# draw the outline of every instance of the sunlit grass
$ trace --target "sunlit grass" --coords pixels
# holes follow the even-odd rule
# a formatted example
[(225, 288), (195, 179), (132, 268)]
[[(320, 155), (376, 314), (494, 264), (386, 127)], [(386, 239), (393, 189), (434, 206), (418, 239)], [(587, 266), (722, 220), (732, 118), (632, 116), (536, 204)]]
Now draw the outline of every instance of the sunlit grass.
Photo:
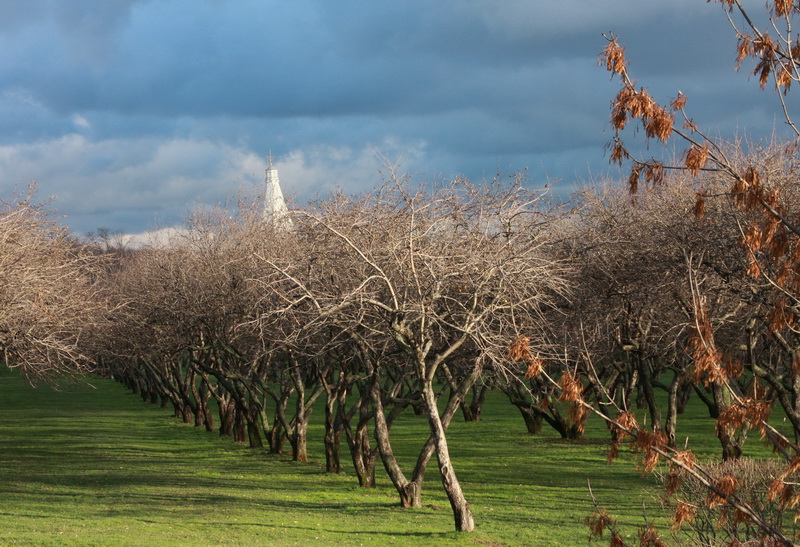
[[(310, 464), (301, 464), (253, 450), (188, 425), (176, 423), (168, 411), (145, 403), (115, 383), (92, 379), (93, 386), (69, 383), (56, 393), (45, 387), (31, 389), (19, 377), (0, 377), (0, 400), (3, 408), (0, 435), (2, 505), (0, 509), (0, 544), (20, 543), (41, 545), (88, 544), (113, 545), (229, 544), (312, 545), (571, 545), (588, 543), (588, 531), (582, 522), (592, 509), (586, 483), (590, 480), (596, 496), (619, 520), (626, 534), (635, 534), (645, 511), (649, 517), (662, 517), (653, 493), (654, 478), (640, 476), (629, 454), (611, 465), (606, 465), (607, 435), (603, 424), (591, 422), (588, 441), (565, 443), (548, 431), (539, 436), (527, 436), (517, 411), (498, 395), (489, 399), (481, 423), (454, 422), (448, 435), (455, 466), (476, 518), (477, 530), (473, 535), (452, 533), (452, 517), (432, 461), (420, 510), (400, 509), (394, 490), (378, 468), (379, 484), (375, 490), (359, 489), (343, 447), (344, 474), (324, 474), (320, 411), (310, 432)], [(402, 461), (411, 467), (425, 430), (425, 419), (408, 413), (397, 422), (392, 434)], [(714, 428), (701, 408), (682, 418), (682, 433), (698, 440), (701, 453), (716, 454), (716, 439), (703, 437)], [(747, 445), (763, 452), (752, 440)]]

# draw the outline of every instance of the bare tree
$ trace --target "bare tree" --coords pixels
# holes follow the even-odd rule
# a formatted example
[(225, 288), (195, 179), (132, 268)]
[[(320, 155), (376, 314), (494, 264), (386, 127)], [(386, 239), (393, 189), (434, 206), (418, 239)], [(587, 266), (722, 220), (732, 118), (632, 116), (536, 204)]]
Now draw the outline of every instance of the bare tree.
[(0, 324), (0, 344), (6, 365), (18, 369), (30, 380), (47, 378), (55, 374), (78, 375), (92, 370), (96, 364), (95, 357), (107, 320), (107, 309), (94, 284), (101, 267), (96, 257), (75, 242), (63, 227), (57, 224), (49, 210), (33, 201), (34, 189), (14, 202), (0, 202)]
[[(355, 201), (340, 197), (306, 214), (316, 238), (339, 253), (332, 275), (338, 282), (314, 286), (285, 270), (286, 281), (294, 288), (288, 309), (310, 302), (317, 316), (307, 323), (325, 322), (335, 326), (362, 348), (362, 367), (370, 375), (376, 438), (384, 466), (406, 505), (417, 505), (427, 460), (435, 452), (442, 484), (453, 508), (456, 530), (471, 531), (475, 524), (453, 467), (445, 431), (464, 397), (488, 364), (502, 368), (508, 346), (524, 327), (535, 327), (543, 305), (564, 288), (557, 264), (542, 251), (544, 218), (539, 207), (541, 196), (527, 192), (519, 185), (496, 183), (480, 189), (462, 180), (432, 192), (408, 190), (406, 182), (396, 178), (375, 194)], [(416, 403), (426, 412), (430, 433), (411, 480), (405, 477), (391, 449), (385, 403), (405, 405)], [(446, 409), (440, 412), (438, 381), (446, 369), (453, 380)], [(389, 340), (398, 352), (393, 359), (376, 359)], [(406, 384), (412, 390), (403, 397), (399, 395)], [(313, 256), (326, 256), (325, 252), (314, 252)]]

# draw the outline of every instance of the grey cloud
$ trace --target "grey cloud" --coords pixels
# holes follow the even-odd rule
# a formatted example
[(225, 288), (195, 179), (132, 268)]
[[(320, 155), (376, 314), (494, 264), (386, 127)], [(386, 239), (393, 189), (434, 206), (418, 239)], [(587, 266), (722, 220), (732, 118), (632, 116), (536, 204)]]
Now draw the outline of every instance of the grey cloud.
[(145, 229), (155, 216), (172, 223), (196, 201), (212, 202), (236, 191), (239, 185), (259, 185), (264, 154), (271, 148), (281, 162), (287, 192), (300, 199), (337, 186), (363, 190), (379, 180), (376, 152), (403, 159), (409, 170), (423, 178), (464, 174), (478, 180), (527, 166), (534, 181), (585, 178), (608, 169), (602, 146), (608, 139), (608, 109), (617, 86), (597, 63), (603, 31), (615, 30), (627, 47), (635, 76), (660, 100), (670, 100), (679, 88), (690, 97), (689, 109), (704, 126), (727, 132), (743, 124), (765, 133), (776, 122), (770, 96), (732, 70), (734, 39), (718, 5), (686, 0), (666, 2), (573, 0), (562, 2), (498, 2), (494, 0), (411, 0), (400, 2), (301, 0), (290, 2), (243, 0), (232, 3), (207, 0), (108, 0), (0, 2), (8, 17), (0, 25), (0, 185), (37, 178), (45, 194), (56, 194), (78, 232), (104, 225), (135, 231)]
[[(168, 2), (143, 4), (130, 15), (124, 8), (127, 3), (121, 2), (109, 13), (126, 26), (109, 51), (116, 51), (113, 62), (84, 65), (74, 59), (63, 59), (40, 75), (38, 70), (20, 68), (36, 97), (58, 111), (101, 110), (169, 116), (231, 115), (268, 117), (374, 115), (445, 111), (490, 102), (503, 103), (509, 83), (501, 71), (515, 72), (534, 65), (541, 56), (574, 57), (576, 49), (593, 62), (604, 43), (598, 33), (576, 36), (567, 23), (585, 27), (594, 17), (611, 22), (621, 9), (600, 9), (593, 3), (531, 5), (516, 3), (477, 2), (397, 3), (293, 3), (271, 11), (249, 1), (236, 11), (215, 3)], [(77, 35), (90, 18), (75, 16), (69, 36)], [(650, 40), (631, 48), (648, 53)], [(674, 27), (684, 32), (686, 22), (682, 19)], [(660, 24), (669, 26), (670, 18), (665, 16)]]

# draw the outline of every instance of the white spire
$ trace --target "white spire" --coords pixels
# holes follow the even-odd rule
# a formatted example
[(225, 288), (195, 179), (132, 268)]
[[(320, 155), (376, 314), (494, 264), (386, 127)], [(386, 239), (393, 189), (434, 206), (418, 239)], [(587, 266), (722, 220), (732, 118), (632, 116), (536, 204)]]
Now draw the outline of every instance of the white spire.
[(278, 170), (273, 165), (273, 158), (271, 152), (268, 157), (269, 163), (265, 173), (265, 186), (266, 184), (263, 216), (266, 221), (273, 221), (276, 225), (280, 224), (287, 228), (291, 228), (292, 224), (279, 182)]

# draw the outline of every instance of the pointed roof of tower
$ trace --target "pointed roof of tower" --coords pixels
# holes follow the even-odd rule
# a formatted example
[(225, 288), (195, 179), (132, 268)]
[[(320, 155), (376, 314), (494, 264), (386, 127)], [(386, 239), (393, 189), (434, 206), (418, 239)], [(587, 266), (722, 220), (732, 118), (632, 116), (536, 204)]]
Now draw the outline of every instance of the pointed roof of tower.
[(273, 157), (270, 150), (268, 157), (269, 164), (265, 172), (265, 193), (263, 217), (265, 221), (272, 222), (287, 228), (291, 228), (292, 224), (281, 188), (277, 169), (273, 164)]

